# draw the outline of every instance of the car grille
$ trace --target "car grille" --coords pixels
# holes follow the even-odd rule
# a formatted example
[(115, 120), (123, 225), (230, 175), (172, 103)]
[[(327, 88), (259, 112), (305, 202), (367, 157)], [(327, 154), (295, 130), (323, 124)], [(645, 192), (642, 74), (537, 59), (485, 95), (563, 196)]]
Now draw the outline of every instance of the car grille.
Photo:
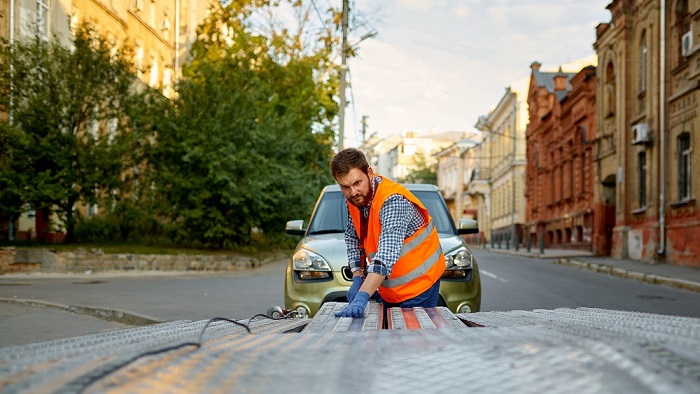
[(344, 279), (348, 281), (352, 281), (352, 273), (349, 267), (348, 266), (344, 266), (341, 270), (342, 275)]

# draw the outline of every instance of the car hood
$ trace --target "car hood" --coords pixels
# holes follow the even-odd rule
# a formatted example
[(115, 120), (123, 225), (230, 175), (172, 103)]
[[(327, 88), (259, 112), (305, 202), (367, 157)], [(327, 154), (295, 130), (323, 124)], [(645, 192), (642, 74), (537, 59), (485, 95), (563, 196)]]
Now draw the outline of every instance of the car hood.
[[(330, 234), (314, 235), (303, 238), (297, 246), (296, 250), (303, 249), (312, 251), (322, 256), (328, 263), (333, 271), (340, 271), (348, 262), (346, 249), (343, 233), (334, 233)], [(459, 236), (451, 234), (439, 234), (441, 245), (444, 253), (448, 253), (457, 248), (465, 244)]]

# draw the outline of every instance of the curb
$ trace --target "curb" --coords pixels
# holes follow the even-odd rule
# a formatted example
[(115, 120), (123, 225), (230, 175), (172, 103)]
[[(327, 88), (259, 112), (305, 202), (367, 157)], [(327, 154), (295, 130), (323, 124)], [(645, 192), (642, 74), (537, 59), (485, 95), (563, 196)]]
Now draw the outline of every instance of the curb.
[(673, 287), (698, 293), (700, 293), (700, 283), (686, 280), (668, 277), (660, 275), (628, 270), (614, 267), (609, 265), (593, 263), (583, 261), (569, 258), (559, 258), (553, 263), (561, 265), (570, 266), (591, 271), (639, 281), (651, 284), (659, 284)]
[(511, 249), (502, 249), (485, 247), (480, 249), (490, 252), (528, 258), (534, 258), (546, 260), (551, 260), (563, 258), (571, 258), (582, 257), (582, 255), (580, 254), (562, 253), (553, 255), (549, 255), (546, 253), (542, 253), (535, 251), (526, 251), (526, 249), (520, 248), (519, 250)]
[(87, 306), (72, 305), (68, 305), (44, 301), (40, 300), (28, 299), (0, 298), (0, 303), (5, 303), (14, 304), (37, 307), (53, 308), (67, 311), (72, 313), (90, 316), (104, 320), (132, 326), (144, 326), (154, 324), (162, 323), (167, 321), (153, 317), (123, 310), (117, 309), (99, 308)]

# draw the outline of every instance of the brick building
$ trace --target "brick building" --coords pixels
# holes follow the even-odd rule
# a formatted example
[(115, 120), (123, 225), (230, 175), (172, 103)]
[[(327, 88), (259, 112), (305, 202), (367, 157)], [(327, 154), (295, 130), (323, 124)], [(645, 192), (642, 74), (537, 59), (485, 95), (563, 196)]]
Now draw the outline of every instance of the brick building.
[(585, 67), (577, 73), (565, 73), (560, 68), (558, 72), (545, 72), (540, 70), (541, 64), (536, 62), (531, 65), (530, 89), (528, 94), (529, 122), (527, 129), (526, 214), (526, 228), (529, 244), (550, 248), (571, 248), (589, 250), (600, 253), (605, 251), (593, 246), (593, 241), (602, 229), (595, 227), (597, 213), (594, 208), (593, 142), (596, 138), (596, 68), (592, 66)]
[[(596, 192), (599, 205), (610, 212), (613, 219), (611, 252), (614, 257), (700, 266), (700, 207), (697, 199), (700, 189), (696, 167), (700, 160), (700, 149), (692, 149), (700, 139), (700, 119), (697, 114), (700, 96), (700, 2), (685, 0), (662, 1), (658, 0), (636, 1), (615, 0), (606, 7), (611, 13), (611, 21), (597, 26), (595, 47), (599, 59), (598, 90), (601, 99), (597, 102), (599, 137), (596, 155)], [(599, 221), (599, 226), (611, 226), (610, 221)]]

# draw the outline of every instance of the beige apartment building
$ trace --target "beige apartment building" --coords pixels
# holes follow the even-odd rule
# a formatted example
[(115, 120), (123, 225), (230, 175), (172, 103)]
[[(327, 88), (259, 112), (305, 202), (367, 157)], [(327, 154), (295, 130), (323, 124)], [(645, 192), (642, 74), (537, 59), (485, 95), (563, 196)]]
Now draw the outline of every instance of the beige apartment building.
[(212, 7), (220, 7), (218, 2), (211, 0), (0, 0), (0, 23), (1, 35), (11, 41), (32, 37), (37, 34), (47, 41), (54, 35), (65, 44), (70, 40), (70, 28), (83, 21), (90, 21), (111, 41), (117, 46), (128, 44), (134, 47), (134, 60), (142, 81), (156, 88), (161, 88), (166, 95), (173, 94), (172, 87), (183, 65), (187, 60), (188, 52), (196, 37), (196, 28), (209, 14)]
[(434, 155), (462, 138), (464, 132), (447, 132), (439, 133), (416, 131), (409, 131), (399, 134), (392, 134), (385, 138), (372, 136), (358, 148), (364, 152), (375, 173), (379, 174), (395, 181), (402, 181), (423, 162), (428, 165), (436, 165), (437, 159)]
[(489, 172), (490, 228), (489, 240), (492, 244), (504, 247), (519, 247), (525, 239), (523, 235), (523, 226), (525, 222), (525, 208), (524, 193), (525, 187), (526, 153), (527, 102), (524, 94), (509, 86), (498, 104), (488, 115), (480, 117), (475, 127), (484, 134), (482, 153), (487, 159), (485, 165)]
[(437, 177), (437, 184), (448, 207), (450, 213), (456, 223), (462, 218), (477, 219), (476, 212), (471, 210), (470, 201), (465, 200), (464, 193), (465, 186), (468, 180), (468, 175), (467, 171), (469, 164), (465, 159), (465, 154), (481, 142), (481, 136), (474, 133), (464, 133), (462, 139), (434, 154), (438, 162)]
[(654, 262), (700, 266), (700, 183), (699, 178), (700, 149), (694, 149), (700, 140), (700, 118), (698, 114), (700, 99), (700, 0), (659, 0), (631, 1), (615, 0), (608, 5), (612, 20), (597, 27), (594, 47), (599, 59), (597, 104), (599, 136), (596, 147), (596, 198), (601, 204), (606, 203), (615, 216), (612, 234), (612, 256)]
[[(434, 155), (438, 161), (437, 184), (442, 194), (453, 220), (457, 223), (462, 219), (473, 219), (478, 221), (479, 234), (466, 236), (467, 241), (474, 243), (480, 243), (485, 239), (484, 234), (489, 232), (490, 226), (488, 204), (490, 192), (487, 179), (480, 176), (482, 138), (481, 134), (469, 133), (462, 139)], [(481, 177), (481, 187), (477, 187), (476, 184)]]

